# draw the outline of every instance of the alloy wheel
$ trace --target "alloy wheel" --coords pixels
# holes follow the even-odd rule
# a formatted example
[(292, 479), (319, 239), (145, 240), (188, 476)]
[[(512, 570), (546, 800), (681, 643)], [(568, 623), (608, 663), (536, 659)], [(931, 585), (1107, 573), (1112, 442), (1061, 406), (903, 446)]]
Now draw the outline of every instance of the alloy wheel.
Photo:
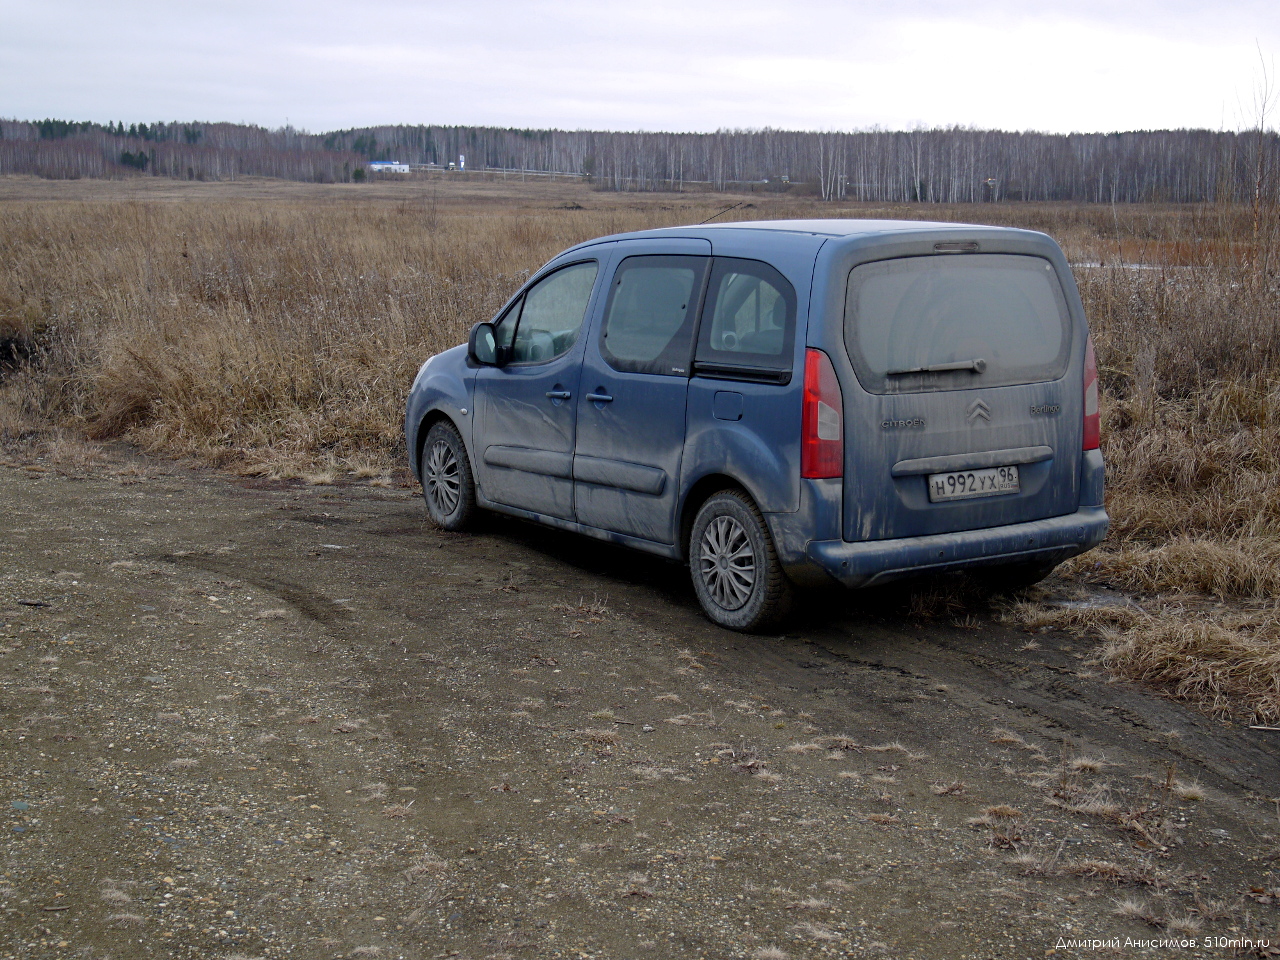
[(439, 438), (432, 446), (427, 461), (425, 473), (426, 491), (434, 507), (441, 517), (448, 517), (455, 511), (459, 502), (461, 485), (458, 460), (449, 443)]
[(741, 524), (732, 516), (722, 515), (714, 518), (706, 528), (701, 539), (699, 566), (710, 596), (718, 605), (727, 610), (736, 610), (744, 606), (750, 598), (756, 581), (756, 558), (749, 536)]

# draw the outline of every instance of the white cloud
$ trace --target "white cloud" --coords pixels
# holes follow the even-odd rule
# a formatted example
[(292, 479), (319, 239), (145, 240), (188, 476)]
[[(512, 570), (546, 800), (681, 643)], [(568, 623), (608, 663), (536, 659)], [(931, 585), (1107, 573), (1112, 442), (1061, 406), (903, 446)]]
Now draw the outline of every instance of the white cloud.
[(1273, 3), (1237, 0), (1211, 7), (1189, 2), (1079, 0), (1070, 9), (991, 0), (965, 4), (912, 0), (894, 4), (809, 0), (785, 5), (754, 0), (611, 5), (574, 0), (559, 3), (476, 0), (469, 3), (266, 0), (193, 3), (0, 0), (0, 111), (9, 116), (108, 120), (221, 119), (325, 129), (376, 123), (421, 122), (531, 126), (705, 130), (727, 127), (851, 128), (957, 124), (1010, 129), (1087, 130), (1236, 125), (1258, 74), (1257, 44), (1270, 56), (1280, 54), (1280, 9)]

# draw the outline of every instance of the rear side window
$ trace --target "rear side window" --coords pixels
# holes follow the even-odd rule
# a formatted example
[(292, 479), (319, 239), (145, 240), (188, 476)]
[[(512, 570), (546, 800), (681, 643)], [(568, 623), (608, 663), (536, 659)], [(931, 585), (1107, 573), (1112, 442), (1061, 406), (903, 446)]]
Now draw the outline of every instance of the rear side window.
[(774, 268), (763, 262), (730, 258), (715, 258), (696, 351), (697, 370), (701, 373), (745, 376), (751, 378), (782, 379), (790, 373), (796, 321), (796, 297), (793, 286)]
[(847, 348), (862, 387), (873, 393), (923, 392), (1009, 385), (1058, 379), (1065, 371), (1069, 357), (1071, 321), (1062, 288), (1051, 263), (1039, 257), (995, 253), (894, 259), (858, 265), (851, 271), (847, 290), (844, 331)]
[(600, 349), (609, 366), (620, 371), (687, 376), (695, 321), (707, 269), (708, 257), (674, 256), (638, 256), (624, 259), (615, 273), (601, 334)]
[[(523, 363), (545, 362), (564, 355), (573, 347), (583, 322), (598, 269), (597, 262), (589, 261), (565, 267), (541, 279), (527, 291), (522, 299), (511, 307), (498, 323), (498, 344), (512, 343), (514, 350), (512, 362)], [(510, 338), (514, 326), (514, 343)]]

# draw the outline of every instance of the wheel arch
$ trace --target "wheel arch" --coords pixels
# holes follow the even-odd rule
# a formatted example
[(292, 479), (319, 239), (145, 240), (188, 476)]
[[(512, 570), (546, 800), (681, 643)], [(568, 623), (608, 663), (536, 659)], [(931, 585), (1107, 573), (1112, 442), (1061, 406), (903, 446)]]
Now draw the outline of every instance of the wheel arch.
[(726, 474), (714, 473), (705, 476), (696, 481), (685, 495), (680, 516), (678, 547), (682, 558), (687, 562), (689, 558), (689, 541), (696, 516), (704, 503), (714, 495), (724, 490), (734, 490), (743, 494), (755, 505), (756, 501), (744, 484), (738, 480)]
[(412, 465), (415, 474), (421, 481), (422, 471), (422, 458), (427, 436), (431, 428), (438, 422), (446, 422), (456, 430), (463, 443), (464, 449), (467, 448), (466, 440), (454, 419), (441, 409), (431, 409), (423, 416), (419, 424), (415, 439), (414, 461)]

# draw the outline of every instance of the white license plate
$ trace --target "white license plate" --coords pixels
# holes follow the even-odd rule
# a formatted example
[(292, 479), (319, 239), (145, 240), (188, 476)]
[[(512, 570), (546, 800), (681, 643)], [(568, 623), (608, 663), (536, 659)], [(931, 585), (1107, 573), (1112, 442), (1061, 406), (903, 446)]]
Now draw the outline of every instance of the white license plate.
[(929, 497), (932, 503), (1016, 493), (1020, 491), (1018, 466), (1002, 466), (993, 468), (935, 474), (928, 476)]

